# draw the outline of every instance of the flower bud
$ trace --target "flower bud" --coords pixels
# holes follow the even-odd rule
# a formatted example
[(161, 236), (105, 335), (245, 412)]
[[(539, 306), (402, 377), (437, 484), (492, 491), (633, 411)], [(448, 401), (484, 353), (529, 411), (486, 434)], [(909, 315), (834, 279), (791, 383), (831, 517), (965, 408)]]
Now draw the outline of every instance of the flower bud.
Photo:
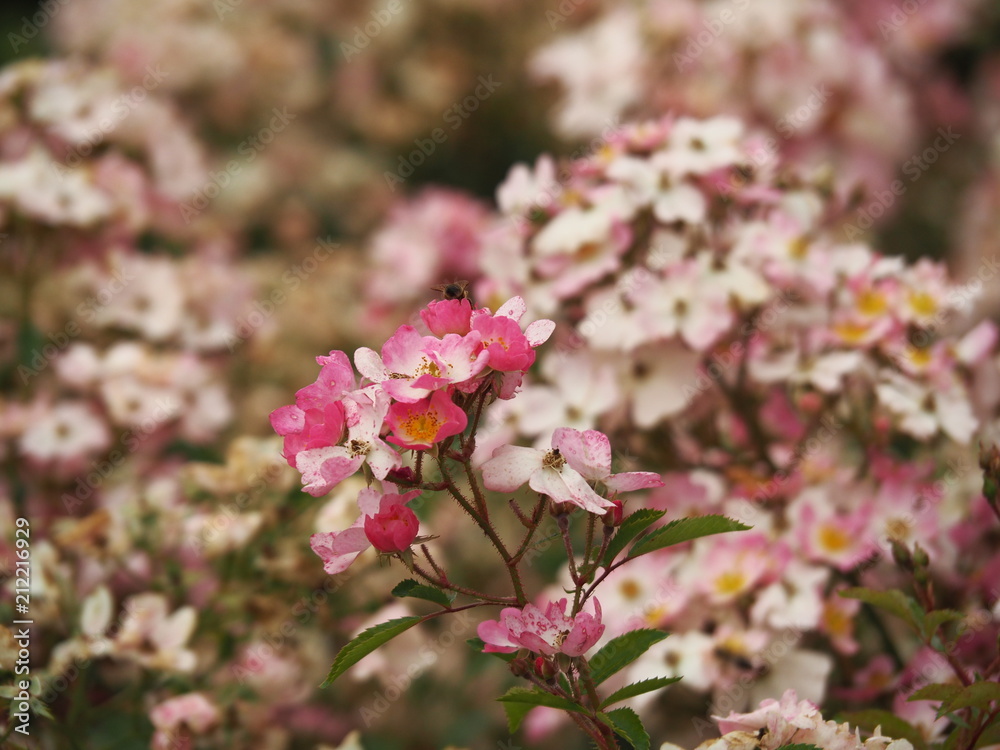
[(622, 501), (616, 499), (610, 500), (614, 507), (608, 508), (603, 520), (605, 526), (612, 527), (618, 527), (622, 522), (624, 518), (624, 509)]
[(891, 545), (892, 557), (898, 566), (902, 569), (912, 571), (914, 567), (912, 557), (907, 547), (896, 539), (891, 539)]
[(559, 670), (555, 664), (541, 656), (537, 656), (534, 661), (534, 673), (544, 680), (549, 681), (554, 679)]
[(416, 475), (412, 467), (404, 466), (390, 470), (386, 478), (388, 481), (399, 484), (412, 484), (416, 482)]
[(509, 667), (512, 674), (517, 677), (522, 677), (529, 673), (530, 669), (527, 661), (523, 658), (516, 658), (509, 662)]
[(419, 526), (419, 522), (413, 511), (404, 505), (398, 503), (372, 516), (366, 517), (364, 525), (365, 535), (374, 547), (380, 551), (387, 553), (398, 552), (408, 549), (417, 535)]
[(916, 568), (925, 570), (929, 563), (929, 557), (927, 553), (919, 544), (915, 544), (913, 552), (913, 562)]

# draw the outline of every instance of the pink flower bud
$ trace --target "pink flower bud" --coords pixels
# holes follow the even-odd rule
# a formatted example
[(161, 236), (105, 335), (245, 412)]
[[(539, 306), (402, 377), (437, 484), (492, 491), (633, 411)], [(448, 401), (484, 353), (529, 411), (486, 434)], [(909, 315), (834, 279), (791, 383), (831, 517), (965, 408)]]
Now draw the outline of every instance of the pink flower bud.
[(419, 522), (413, 511), (404, 505), (396, 504), (372, 516), (366, 517), (364, 524), (365, 535), (374, 547), (380, 551), (387, 553), (398, 552), (409, 548), (418, 533)]

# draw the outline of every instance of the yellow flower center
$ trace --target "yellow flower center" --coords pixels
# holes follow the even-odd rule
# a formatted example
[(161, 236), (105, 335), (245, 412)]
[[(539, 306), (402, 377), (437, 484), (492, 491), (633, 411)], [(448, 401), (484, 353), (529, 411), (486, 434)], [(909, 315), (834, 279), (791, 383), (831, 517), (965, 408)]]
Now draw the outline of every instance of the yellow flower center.
[(914, 312), (921, 316), (927, 317), (931, 316), (937, 311), (938, 307), (936, 300), (932, 295), (926, 292), (916, 292), (910, 294), (909, 300), (910, 305)]
[(844, 341), (850, 343), (858, 343), (864, 340), (868, 333), (868, 327), (861, 323), (851, 321), (835, 324), (834, 329), (835, 333)]
[(824, 612), (824, 620), (827, 630), (832, 636), (839, 637), (850, 635), (851, 632), (852, 620), (844, 611), (833, 607), (827, 606)]
[(886, 534), (891, 539), (903, 541), (909, 537), (911, 530), (911, 523), (906, 519), (897, 517), (888, 520), (886, 524)]
[(730, 571), (722, 574), (715, 581), (715, 589), (718, 594), (725, 595), (733, 595), (742, 591), (746, 584), (746, 577), (742, 572), (736, 571)]
[(849, 535), (841, 529), (832, 525), (825, 525), (820, 528), (818, 536), (820, 545), (829, 552), (839, 552), (849, 547), (851, 539)]
[(883, 313), (887, 308), (888, 304), (886, 296), (874, 290), (866, 290), (857, 298), (857, 310), (866, 316), (877, 316)]
[(804, 236), (800, 236), (789, 243), (788, 250), (790, 256), (796, 260), (801, 260), (805, 259), (808, 253), (809, 245), (809, 240)]
[(443, 423), (436, 412), (426, 412), (416, 413), (410, 412), (406, 418), (399, 423), (402, 430), (413, 442), (433, 443)]
[(628, 580), (621, 583), (619, 589), (623, 597), (629, 600), (637, 599), (641, 592), (641, 587), (634, 581)]

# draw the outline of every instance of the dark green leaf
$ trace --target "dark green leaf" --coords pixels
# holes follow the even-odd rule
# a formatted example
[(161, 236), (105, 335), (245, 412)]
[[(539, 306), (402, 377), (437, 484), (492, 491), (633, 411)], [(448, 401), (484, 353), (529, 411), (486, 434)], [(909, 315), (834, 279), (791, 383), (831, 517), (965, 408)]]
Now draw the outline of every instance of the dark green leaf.
[(929, 638), (942, 625), (948, 622), (960, 620), (964, 617), (961, 613), (954, 610), (944, 609), (940, 610), (935, 610), (927, 613), (924, 619), (924, 635)]
[(634, 539), (651, 525), (664, 516), (667, 512), (648, 509), (641, 509), (631, 514), (618, 526), (601, 562), (604, 567), (609, 567), (617, 555)]
[(898, 590), (878, 591), (866, 588), (857, 587), (846, 589), (838, 593), (843, 597), (856, 599), (891, 613), (904, 620), (917, 632), (921, 632), (922, 614), (916, 601)]
[(475, 650), (479, 652), (484, 653), (489, 656), (493, 656), (499, 658), (505, 662), (509, 662), (516, 658), (516, 652), (507, 653), (499, 652), (484, 652), (485, 643), (477, 637), (475, 638), (467, 639), (466, 643)]
[(901, 718), (888, 711), (877, 709), (868, 709), (860, 711), (842, 714), (838, 719), (858, 726), (872, 733), (879, 725), (883, 735), (897, 739), (906, 739), (914, 746), (915, 750), (928, 750), (927, 745), (920, 730)]
[(430, 586), (423, 585), (412, 579), (407, 579), (397, 584), (390, 594), (399, 598), (409, 597), (418, 598), (438, 604), (444, 608), (449, 608), (457, 595), (453, 592), (446, 592)]
[(751, 527), (729, 518), (717, 514), (692, 518), (677, 519), (650, 533), (634, 545), (627, 558), (632, 559), (651, 552), (701, 537), (733, 531), (749, 530)]
[(512, 734), (518, 730), (526, 716), (535, 706), (525, 703), (518, 703), (504, 702), (503, 707), (507, 717), (508, 727), (508, 731)]
[(939, 683), (936, 683), (923, 686), (908, 697), (907, 701), (928, 700), (943, 702), (949, 700), (961, 692), (962, 688), (960, 685)]
[(320, 687), (326, 687), (353, 665), (388, 641), (412, 627), (424, 618), (418, 616), (407, 616), (382, 623), (366, 630), (342, 648), (338, 653), (325, 680)]
[(941, 707), (941, 714), (950, 713), (968, 707), (975, 707), (986, 711), (992, 702), (1000, 700), (1000, 683), (989, 681), (980, 681), (966, 687), (943, 703)]
[(615, 732), (629, 742), (634, 750), (650, 750), (650, 739), (638, 715), (630, 708), (624, 707), (607, 712), (604, 716)]
[(592, 658), (588, 660), (594, 684), (598, 685), (625, 667), (647, 651), (650, 647), (666, 638), (668, 634), (662, 631), (647, 629), (641, 629), (631, 631), (611, 640), (595, 654)]
[(682, 677), (666, 677), (652, 678), (628, 685), (620, 689), (607, 698), (602, 704), (602, 708), (632, 697), (650, 692), (662, 688), (679, 681)]

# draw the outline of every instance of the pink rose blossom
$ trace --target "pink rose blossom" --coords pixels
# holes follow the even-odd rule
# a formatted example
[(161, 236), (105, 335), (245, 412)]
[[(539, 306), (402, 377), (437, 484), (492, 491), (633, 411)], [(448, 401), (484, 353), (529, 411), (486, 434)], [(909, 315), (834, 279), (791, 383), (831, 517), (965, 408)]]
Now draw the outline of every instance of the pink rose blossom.
[(580, 656), (594, 646), (604, 633), (605, 627), (601, 622), (602, 611), (598, 601), (594, 599), (594, 613), (580, 612), (574, 617), (566, 617), (565, 612), (567, 602), (566, 598), (548, 604), (544, 611), (532, 604), (526, 605), (523, 610), (511, 607), (502, 610), (499, 621), (484, 621), (478, 626), (477, 633), (486, 645), (483, 651), (490, 652), (508, 653), (524, 648), (536, 653), (547, 655), (562, 653), (573, 657)]
[(388, 437), (389, 441), (402, 447), (417, 450), (428, 449), (445, 438), (461, 433), (467, 426), (468, 418), (464, 411), (456, 405), (446, 391), (436, 391), (430, 396), (415, 403), (396, 402), (390, 407), (387, 420), (393, 434)]

